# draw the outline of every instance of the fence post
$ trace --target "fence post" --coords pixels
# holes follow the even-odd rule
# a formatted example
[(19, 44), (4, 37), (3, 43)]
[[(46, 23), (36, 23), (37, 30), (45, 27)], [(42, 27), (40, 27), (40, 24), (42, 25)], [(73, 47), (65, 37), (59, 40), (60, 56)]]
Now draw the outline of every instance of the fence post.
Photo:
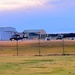
[(63, 55), (65, 55), (64, 48), (64, 39), (62, 40), (63, 46)]
[(39, 31), (39, 57), (41, 55), (40, 48), (40, 42), (41, 36)]
[(18, 39), (16, 42), (17, 52), (17, 57), (18, 55)]

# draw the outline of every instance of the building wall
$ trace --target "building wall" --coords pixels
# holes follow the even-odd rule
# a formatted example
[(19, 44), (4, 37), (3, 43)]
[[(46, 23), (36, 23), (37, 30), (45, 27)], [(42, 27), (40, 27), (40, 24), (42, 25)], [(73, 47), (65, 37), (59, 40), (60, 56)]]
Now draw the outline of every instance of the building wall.
[(14, 33), (15, 31), (16, 33), (16, 29), (11, 27), (0, 27), (0, 40), (9, 40), (10, 38)]

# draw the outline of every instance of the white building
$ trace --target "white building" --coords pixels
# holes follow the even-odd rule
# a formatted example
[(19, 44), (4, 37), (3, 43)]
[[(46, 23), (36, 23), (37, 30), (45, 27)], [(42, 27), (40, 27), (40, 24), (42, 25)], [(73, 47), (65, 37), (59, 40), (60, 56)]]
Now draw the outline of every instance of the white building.
[(9, 40), (12, 35), (15, 34), (16, 30), (15, 28), (9, 27), (0, 27), (0, 40)]

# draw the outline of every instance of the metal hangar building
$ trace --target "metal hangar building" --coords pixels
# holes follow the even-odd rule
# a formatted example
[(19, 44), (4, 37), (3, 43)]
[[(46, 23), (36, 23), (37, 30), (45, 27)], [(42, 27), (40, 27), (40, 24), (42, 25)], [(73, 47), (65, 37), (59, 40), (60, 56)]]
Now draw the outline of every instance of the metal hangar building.
[(46, 34), (45, 30), (41, 29), (35, 29), (37, 30), (34, 29), (32, 30), (24, 30), (25, 36), (28, 36), (28, 39), (45, 39), (46, 38)]
[(11, 36), (15, 34), (16, 30), (15, 28), (11, 27), (0, 27), (0, 40), (5, 41), (5, 40), (9, 40)]

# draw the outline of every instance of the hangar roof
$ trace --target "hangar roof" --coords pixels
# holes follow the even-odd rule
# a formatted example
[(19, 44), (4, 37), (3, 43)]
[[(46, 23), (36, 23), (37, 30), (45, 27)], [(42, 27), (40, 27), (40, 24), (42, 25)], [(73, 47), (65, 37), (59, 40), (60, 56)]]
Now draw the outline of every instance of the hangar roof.
[(12, 27), (0, 27), (0, 31), (16, 31), (16, 29)]
[(41, 29), (33, 30), (35, 29), (31, 30), (24, 30), (25, 33), (35, 33), (46, 34), (45, 30)]

